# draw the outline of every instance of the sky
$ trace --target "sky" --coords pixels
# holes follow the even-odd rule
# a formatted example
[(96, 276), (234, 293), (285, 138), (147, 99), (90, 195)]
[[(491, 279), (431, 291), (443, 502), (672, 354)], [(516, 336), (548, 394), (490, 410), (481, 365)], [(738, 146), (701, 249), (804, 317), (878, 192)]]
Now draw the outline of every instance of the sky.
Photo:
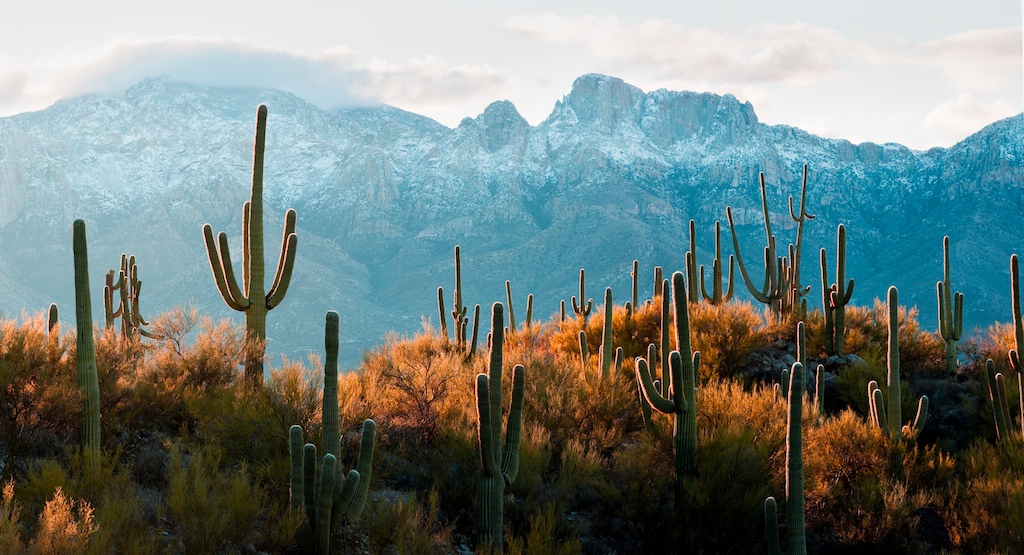
[(1022, 68), (1021, 4), (1012, 0), (869, 0), (842, 3), (804, 0), (695, 2), (522, 0), (515, 2), (465, 0), (348, 2), (314, 0), (229, 2), (184, 0), (172, 3), (143, 0), (0, 0), (0, 116), (45, 108), (58, 99), (85, 94), (117, 96), (142, 78), (162, 76), (213, 86), (250, 86), (282, 88), (326, 109), (383, 103), (427, 116), (453, 128), (465, 117), (476, 117), (490, 102), (509, 99), (532, 125), (542, 122), (580, 74), (599, 73), (616, 76), (646, 91), (665, 89), (731, 94), (752, 104), (762, 123), (794, 125), (818, 135), (860, 142), (896, 142), (918, 149), (951, 145), (992, 122), (1024, 111), (1024, 78)]

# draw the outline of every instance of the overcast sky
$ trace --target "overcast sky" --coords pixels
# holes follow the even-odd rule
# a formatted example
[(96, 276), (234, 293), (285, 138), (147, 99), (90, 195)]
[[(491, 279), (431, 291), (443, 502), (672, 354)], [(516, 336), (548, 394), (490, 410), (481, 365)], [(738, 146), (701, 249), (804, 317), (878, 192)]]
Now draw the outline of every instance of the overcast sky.
[(1012, 0), (867, 0), (841, 3), (817, 0), (684, 2), (678, 1), (537, 1), (499, 2), (447, 0), (360, 3), (318, 0), (225, 2), (182, 0), (174, 3), (137, 0), (107, 1), (0, 0), (0, 116), (44, 108), (59, 98), (86, 93), (117, 95), (144, 77), (163, 75), (204, 84), (277, 87), (288, 90), (325, 108), (384, 102), (455, 126), (464, 117), (478, 115), (490, 101), (510, 99), (532, 125), (542, 121), (579, 75), (595, 72), (617, 76), (647, 91), (661, 88), (726, 93), (751, 102), (762, 122), (792, 124), (820, 135), (854, 141), (897, 142), (916, 148), (948, 146), (994, 121), (1023, 111), (1024, 97), (1022, 71), (1021, 4)]

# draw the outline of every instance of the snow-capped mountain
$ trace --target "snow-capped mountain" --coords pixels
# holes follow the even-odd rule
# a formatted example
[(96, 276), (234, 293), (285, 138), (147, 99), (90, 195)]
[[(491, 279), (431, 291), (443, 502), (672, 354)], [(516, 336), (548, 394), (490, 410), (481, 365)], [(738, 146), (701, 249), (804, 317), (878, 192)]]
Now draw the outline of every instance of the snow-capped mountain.
[[(240, 249), (241, 205), (248, 196), (255, 108), (260, 102), (269, 105), (265, 187), (267, 265), (275, 265), (284, 210), (298, 210), (298, 258), (288, 297), (268, 317), (269, 352), (295, 357), (322, 350), (323, 314), (331, 308), (340, 312), (346, 362), (352, 364), (388, 330), (416, 332), (424, 317), (437, 324), (436, 287), (444, 286), (451, 302), (453, 246), (462, 244), (465, 301), (485, 305), (504, 298), (504, 280), (510, 280), (519, 311), (529, 292), (536, 296), (535, 314), (547, 318), (576, 290), (579, 268), (587, 268), (588, 295), (599, 299), (604, 286), (613, 286), (616, 302), (627, 300), (631, 261), (639, 258), (643, 277), (656, 265), (682, 270), (689, 218), (697, 220), (699, 263), (711, 263), (715, 220), (725, 221), (725, 206), (733, 207), (745, 260), (758, 275), (764, 240), (757, 172), (765, 172), (773, 227), (788, 243), (795, 233), (786, 199), (798, 195), (802, 164), (809, 164), (808, 210), (817, 216), (804, 230), (803, 282), (814, 286), (809, 305), (820, 306), (818, 248), (826, 247), (833, 265), (837, 224), (848, 225), (849, 276), (857, 281), (854, 303), (869, 303), (893, 283), (900, 288), (902, 302), (918, 305), (925, 328), (935, 326), (935, 282), (941, 278), (942, 235), (951, 235), (954, 289), (964, 292), (967, 328), (1010, 319), (1008, 257), (1024, 250), (1024, 234), (1018, 224), (1024, 201), (1024, 115), (996, 122), (951, 148), (914, 151), (895, 144), (880, 145), (821, 138), (789, 126), (760, 124), (753, 107), (730, 96), (661, 90), (646, 93), (613, 77), (585, 74), (539, 126), (531, 127), (510, 102), (500, 100), (452, 130), (425, 117), (384, 106), (327, 112), (282, 91), (210, 88), (158, 79), (143, 81), (118, 98), (83, 97), (60, 101), (46, 110), (0, 119), (0, 306), (6, 316), (39, 311), (56, 300), (65, 323), (74, 322), (70, 222), (81, 217), (88, 223), (94, 298), (99, 298), (103, 273), (117, 264), (121, 252), (136, 253), (143, 282), (142, 308), (150, 315), (190, 301), (208, 315), (234, 317), (216, 293), (199, 230), (204, 222), (228, 233), (235, 253)], [(650, 295), (651, 278), (642, 279), (641, 295)], [(722, 244), (732, 251), (727, 226)]]

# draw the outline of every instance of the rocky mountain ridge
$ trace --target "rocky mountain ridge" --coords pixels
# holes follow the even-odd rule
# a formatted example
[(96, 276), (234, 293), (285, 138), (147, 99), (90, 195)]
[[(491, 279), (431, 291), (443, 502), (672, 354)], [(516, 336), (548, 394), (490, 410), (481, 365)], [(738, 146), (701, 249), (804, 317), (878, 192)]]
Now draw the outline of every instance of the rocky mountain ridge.
[[(150, 315), (190, 301), (214, 317), (232, 315), (215, 293), (199, 230), (204, 222), (229, 233), (233, 249), (240, 248), (241, 204), (247, 198), (255, 106), (269, 104), (265, 184), (267, 252), (276, 254), (284, 209), (298, 209), (299, 255), (290, 292), (268, 319), (269, 350), (294, 358), (322, 350), (322, 316), (329, 308), (340, 311), (345, 361), (351, 365), (388, 330), (414, 333), (424, 317), (436, 323), (436, 287), (452, 288), (452, 248), (462, 244), (466, 302), (485, 304), (504, 299), (504, 279), (510, 279), (518, 302), (533, 292), (541, 318), (551, 314), (575, 291), (579, 267), (587, 268), (590, 296), (612, 285), (617, 300), (628, 294), (630, 264), (635, 257), (648, 277), (654, 265), (681, 270), (687, 245), (686, 222), (696, 219), (699, 262), (708, 264), (713, 255), (713, 226), (732, 205), (747, 264), (757, 265), (764, 234), (756, 175), (765, 172), (773, 226), (788, 242), (794, 234), (785, 199), (798, 193), (802, 163), (810, 164), (808, 210), (818, 216), (805, 228), (804, 282), (819, 288), (818, 248), (826, 247), (833, 259), (837, 224), (848, 225), (849, 275), (858, 281), (854, 302), (865, 305), (895, 283), (904, 302), (919, 305), (926, 329), (935, 321), (934, 281), (941, 279), (941, 237), (951, 235), (954, 289), (965, 292), (967, 328), (1009, 320), (1008, 257), (1024, 244), (1015, 224), (1024, 202), (1024, 116), (994, 123), (951, 148), (914, 151), (895, 144), (878, 145), (817, 137), (790, 126), (760, 124), (753, 107), (730, 96), (661, 90), (648, 93), (610, 76), (584, 75), (541, 124), (531, 127), (510, 102), (499, 100), (452, 130), (424, 117), (386, 106), (325, 111), (282, 91), (210, 88), (160, 79), (145, 80), (117, 99), (86, 97), (64, 100), (45, 110), (0, 119), (0, 305), (5, 316), (38, 311), (54, 300), (68, 311), (72, 305), (70, 223), (78, 216), (87, 220), (96, 296), (105, 270), (114, 267), (121, 252), (136, 253), (144, 283), (142, 306)], [(641, 295), (650, 295), (650, 279), (642, 280)], [(819, 305), (818, 292), (812, 292), (809, 305)]]

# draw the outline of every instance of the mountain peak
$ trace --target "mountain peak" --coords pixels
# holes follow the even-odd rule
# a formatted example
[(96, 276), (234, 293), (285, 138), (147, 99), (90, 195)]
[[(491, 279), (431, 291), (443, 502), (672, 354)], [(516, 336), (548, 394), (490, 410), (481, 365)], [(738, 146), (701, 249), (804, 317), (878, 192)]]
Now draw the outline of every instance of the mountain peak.
[(571, 92), (555, 107), (566, 107), (571, 109), (581, 122), (598, 122), (609, 124), (628, 119), (635, 119), (642, 105), (645, 95), (641, 89), (627, 83), (621, 79), (599, 74), (587, 74), (575, 79)]

